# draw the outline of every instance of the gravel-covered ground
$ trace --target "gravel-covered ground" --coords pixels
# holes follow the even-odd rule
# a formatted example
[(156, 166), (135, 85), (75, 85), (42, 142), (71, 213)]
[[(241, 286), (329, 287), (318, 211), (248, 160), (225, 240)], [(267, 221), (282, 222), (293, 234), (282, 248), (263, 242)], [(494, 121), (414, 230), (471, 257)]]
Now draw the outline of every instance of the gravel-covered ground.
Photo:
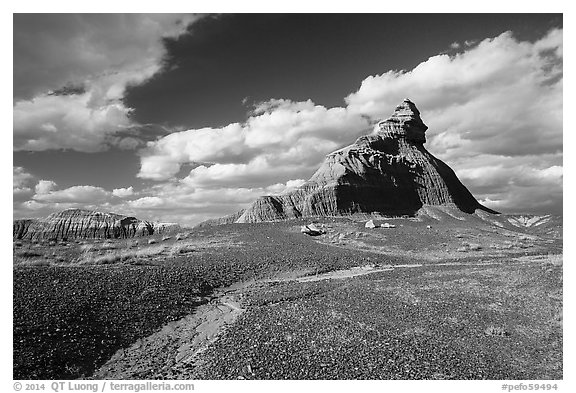
[(154, 267), (35, 267), (16, 269), (14, 275), (14, 379), (70, 379), (90, 375), (94, 369), (105, 361), (119, 348), (129, 345), (139, 337), (150, 334), (166, 323), (189, 313), (205, 299), (200, 297), (205, 289), (191, 269)]
[[(562, 378), (561, 325), (561, 266), (532, 262), (480, 267), (462, 266), (435, 266), (429, 261), (420, 269), (402, 269), (347, 279), (301, 283), (290, 282), (253, 285), (244, 295), (247, 311), (205, 352), (199, 366), (179, 373), (180, 378), (337, 379), (364, 378), (405, 379)], [(409, 252), (395, 254), (354, 249), (354, 243), (342, 244), (300, 234), (298, 222), (206, 227), (190, 231), (185, 241), (156, 239), (167, 251), (106, 265), (82, 264), (81, 244), (50, 246), (19, 244), (20, 256), (14, 267), (14, 379), (64, 379), (88, 377), (119, 349), (127, 348), (138, 339), (158, 331), (164, 324), (193, 312), (198, 305), (209, 300), (213, 289), (237, 283), (293, 274), (314, 274), (356, 266), (422, 263), (413, 244), (424, 238), (423, 249), (445, 249), (446, 245), (435, 242), (434, 230), (443, 231), (442, 242), (455, 249), (462, 241), (460, 228), (453, 228), (452, 232), (412, 222), (401, 230), (410, 236), (389, 236), (397, 246)], [(344, 226), (354, 240), (372, 231), (343, 219), (324, 221), (332, 235)], [(487, 261), (483, 253), (456, 252), (451, 260), (461, 263)], [(525, 255), (529, 250), (518, 248), (503, 250), (510, 255)], [(115, 252), (129, 243), (120, 241), (107, 252)], [(463, 235), (483, 240), (473, 229)], [(378, 244), (373, 235), (366, 244)], [(140, 240), (139, 250), (145, 248), (146, 241)]]
[[(127, 347), (137, 339), (149, 335), (168, 322), (193, 312), (194, 308), (208, 299), (212, 289), (255, 278), (272, 276), (280, 272), (307, 269), (321, 272), (367, 262), (370, 257), (316, 243), (300, 234), (278, 230), (273, 223), (252, 226), (234, 225), (193, 231), (188, 238), (194, 240), (204, 239), (210, 247), (200, 246), (182, 255), (159, 255), (149, 260), (98, 266), (73, 263), (80, 251), (75, 251), (73, 246), (41, 247), (35, 244), (36, 255), (32, 261), (55, 252), (59, 255), (66, 255), (68, 259), (49, 266), (34, 266), (28, 263), (15, 265), (13, 274), (14, 352), (14, 378), (23, 379), (77, 378), (89, 376), (119, 349)], [(226, 239), (237, 239), (233, 248)], [(178, 243), (172, 238), (169, 245)]]
[(250, 293), (248, 310), (225, 335), (208, 350), (200, 367), (190, 370), (186, 377), (197, 379), (518, 379), (562, 379), (562, 338), (561, 267), (537, 262), (533, 264), (520, 264), (481, 266), (435, 266), (401, 269), (348, 279), (306, 283), (281, 283)]

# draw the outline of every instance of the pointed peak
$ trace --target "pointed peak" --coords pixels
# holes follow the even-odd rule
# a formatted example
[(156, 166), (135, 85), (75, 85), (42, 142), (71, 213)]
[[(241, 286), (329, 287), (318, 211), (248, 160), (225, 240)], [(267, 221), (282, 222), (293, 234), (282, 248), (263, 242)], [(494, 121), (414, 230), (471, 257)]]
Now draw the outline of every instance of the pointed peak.
[(410, 99), (406, 98), (403, 102), (396, 107), (392, 117), (409, 117), (415, 119), (417, 119), (421, 121), (420, 117), (420, 113), (416, 106)]
[(415, 104), (409, 99), (407, 98), (396, 107), (391, 117), (378, 123), (376, 132), (391, 138), (404, 138), (410, 141), (418, 143), (426, 143), (425, 132), (428, 127), (425, 125), (420, 117), (420, 113)]

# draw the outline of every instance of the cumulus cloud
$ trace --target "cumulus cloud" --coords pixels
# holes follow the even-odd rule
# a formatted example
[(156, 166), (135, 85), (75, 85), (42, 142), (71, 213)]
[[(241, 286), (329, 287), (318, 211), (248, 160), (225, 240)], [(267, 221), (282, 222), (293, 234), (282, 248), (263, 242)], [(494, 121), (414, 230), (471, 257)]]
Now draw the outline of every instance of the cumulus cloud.
[(147, 196), (113, 206), (113, 208), (126, 214), (131, 214), (137, 217), (153, 220), (176, 222), (186, 225), (193, 225), (207, 219), (237, 212), (241, 209), (246, 207), (261, 195), (279, 194), (302, 184), (305, 180), (297, 179), (281, 183), (276, 183), (263, 187), (238, 187), (228, 186), (213, 188), (194, 187), (184, 181), (174, 181), (157, 184), (143, 191)]
[(59, 203), (96, 203), (104, 201), (110, 197), (111, 193), (102, 188), (88, 185), (73, 186), (65, 189), (57, 190), (57, 185), (55, 182), (47, 180), (40, 180), (35, 188), (36, 193), (33, 197), (34, 200), (38, 202)]
[(13, 167), (13, 194), (14, 198), (18, 198), (29, 194), (33, 192), (32, 186), (34, 182), (35, 178), (32, 174), (28, 173), (23, 167), (15, 166), (17, 167)]
[(496, 210), (507, 212), (542, 212), (562, 214), (563, 180), (562, 153), (553, 154), (518, 156), (500, 156), (487, 154), (458, 160), (456, 164), (458, 168), (457, 173), (462, 181), (479, 200), (487, 206)]
[(136, 208), (142, 208), (147, 209), (159, 207), (163, 205), (164, 203), (163, 199), (159, 197), (153, 196), (146, 196), (148, 197), (143, 197), (136, 200), (131, 201), (127, 204), (131, 207)]
[[(20, 167), (15, 167), (14, 172), (14, 183), (15, 187), (13, 212), (15, 217), (44, 217), (51, 213), (70, 208), (81, 208), (91, 210), (102, 210), (109, 202), (112, 198), (113, 194), (101, 187), (89, 185), (81, 185), (60, 189), (57, 183), (51, 180), (46, 180), (42, 179), (37, 182), (35, 177), (27, 173)], [(26, 182), (25, 185), (28, 190), (24, 198), (20, 198), (20, 192), (16, 191), (16, 187), (23, 184), (22, 181)]]
[(210, 163), (210, 165), (202, 165), (195, 167), (185, 179), (190, 185), (211, 187), (213, 186), (250, 184), (256, 186), (265, 185), (311, 175), (311, 171), (321, 162), (325, 154), (367, 132), (368, 123), (365, 118), (350, 113), (344, 108), (325, 108), (310, 101), (298, 102), (287, 100), (272, 100), (258, 104), (245, 123), (234, 123), (221, 128), (211, 128), (195, 129), (173, 133), (150, 143), (141, 152), (141, 168), (138, 176), (145, 179), (164, 180), (172, 178), (179, 172), (184, 163)]
[(57, 185), (55, 182), (48, 180), (40, 180), (35, 187), (36, 194), (40, 195), (44, 195), (50, 193), (53, 189), (57, 187)]
[[(14, 22), (14, 149), (19, 150), (73, 149), (86, 152), (98, 151), (105, 148), (106, 137), (119, 131), (131, 124), (129, 116), (131, 111), (122, 101), (127, 87), (142, 84), (162, 69), (165, 53), (163, 38), (176, 38), (185, 32), (188, 25), (199, 17), (188, 15), (154, 14), (81, 14), (15, 14)], [(122, 146), (126, 147), (129, 141), (125, 141)]]
[(127, 188), (121, 188), (113, 189), (112, 194), (115, 196), (122, 198), (130, 196), (134, 194), (134, 191), (132, 186), (131, 186)]

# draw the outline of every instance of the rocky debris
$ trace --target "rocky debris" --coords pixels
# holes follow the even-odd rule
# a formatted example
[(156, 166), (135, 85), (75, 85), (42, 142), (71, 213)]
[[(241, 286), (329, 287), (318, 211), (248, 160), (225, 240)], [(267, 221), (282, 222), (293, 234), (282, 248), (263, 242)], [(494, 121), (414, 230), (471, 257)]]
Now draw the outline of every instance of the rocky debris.
[(326, 233), (326, 231), (322, 228), (318, 228), (316, 225), (312, 224), (308, 224), (310, 225), (305, 225), (301, 226), (301, 233), (303, 233), (312, 236), (318, 236)]
[(52, 241), (82, 238), (128, 238), (173, 232), (180, 228), (178, 224), (153, 222), (138, 219), (133, 217), (112, 213), (108, 213), (78, 209), (69, 209), (52, 214), (42, 219), (33, 219), (13, 220), (13, 239), (18, 240), (36, 240), (40, 241), (47, 240)]
[(373, 221), (375, 220), (370, 220), (366, 222), (365, 227), (366, 228), (374, 229), (375, 228), (395, 228), (396, 226), (392, 224), (386, 223), (378, 224)]
[(427, 151), (424, 145), (426, 128), (414, 103), (406, 99), (396, 109), (391, 117), (378, 123), (372, 134), (360, 137), (351, 145), (328, 154), (324, 162), (312, 177), (300, 187), (280, 195), (259, 197), (253, 204), (240, 214), (235, 222), (244, 223), (281, 220), (303, 217), (347, 215), (357, 213), (380, 213), (386, 215), (413, 215), (424, 206), (450, 206), (467, 213), (473, 213), (478, 209), (491, 213), (498, 213), (481, 205), (461, 182), (450, 167)]

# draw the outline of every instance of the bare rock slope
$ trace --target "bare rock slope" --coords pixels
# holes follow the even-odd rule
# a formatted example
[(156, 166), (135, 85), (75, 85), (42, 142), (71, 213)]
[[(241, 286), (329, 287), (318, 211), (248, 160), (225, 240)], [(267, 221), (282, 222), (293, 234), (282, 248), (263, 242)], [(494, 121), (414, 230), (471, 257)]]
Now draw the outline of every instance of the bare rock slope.
[(13, 238), (27, 240), (62, 240), (80, 238), (127, 238), (152, 235), (180, 229), (177, 224), (152, 222), (117, 214), (78, 209), (69, 209), (52, 214), (42, 219), (31, 219), (13, 220)]
[(329, 216), (374, 212), (386, 215), (413, 215), (424, 206), (452, 206), (466, 213), (473, 213), (478, 209), (491, 213), (498, 213), (481, 205), (461, 182), (450, 167), (427, 151), (424, 146), (426, 127), (415, 104), (406, 98), (395, 110), (391, 117), (378, 123), (372, 134), (360, 137), (351, 145), (329, 154), (322, 165), (310, 179), (297, 189), (280, 195), (260, 197), (237, 218), (236, 222), (243, 223), (280, 220), (302, 217)]

